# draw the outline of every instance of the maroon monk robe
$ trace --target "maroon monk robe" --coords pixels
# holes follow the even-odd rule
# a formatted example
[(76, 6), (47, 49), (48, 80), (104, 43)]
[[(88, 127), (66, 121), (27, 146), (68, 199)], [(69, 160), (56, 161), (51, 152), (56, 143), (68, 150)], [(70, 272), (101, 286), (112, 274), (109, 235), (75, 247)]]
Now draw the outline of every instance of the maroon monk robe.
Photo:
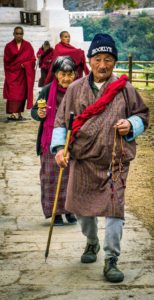
[[(34, 51), (30, 43), (24, 40), (22, 41), (20, 49), (18, 50), (16, 41), (12, 39), (12, 41), (8, 43), (5, 47), (4, 54), (4, 61), (5, 79), (3, 93), (3, 97), (9, 101), (14, 102), (12, 101), (19, 102), (24, 102), (27, 98), (27, 109), (32, 108), (33, 104), (33, 89), (35, 77), (35, 58)], [(20, 66), (23, 65), (24, 67)]]
[(41, 70), (41, 77), (39, 78), (38, 85), (39, 87), (43, 87), (45, 85), (45, 81), (49, 71), (51, 64), (53, 60), (53, 48), (50, 47), (48, 50), (44, 51), (43, 47), (39, 48), (39, 49), (36, 55), (38, 58), (39, 56), (39, 67)]
[[(70, 56), (74, 61), (77, 66), (77, 78), (81, 78), (83, 76), (83, 72), (84, 70), (85, 75), (88, 75), (90, 71), (89, 70), (86, 64), (86, 62), (84, 52), (83, 50), (76, 48), (69, 44), (66, 44), (62, 42), (59, 42), (55, 47), (53, 55), (53, 61), (59, 56)], [(47, 84), (51, 82), (52, 75), (51, 74), (52, 69), (52, 65), (51, 65), (48, 75), (45, 81), (45, 84)]]
[(36, 55), (38, 58), (39, 56), (39, 67), (42, 69), (49, 70), (51, 63), (53, 59), (53, 48), (50, 47), (48, 50), (44, 51), (43, 47), (39, 48), (39, 49)]

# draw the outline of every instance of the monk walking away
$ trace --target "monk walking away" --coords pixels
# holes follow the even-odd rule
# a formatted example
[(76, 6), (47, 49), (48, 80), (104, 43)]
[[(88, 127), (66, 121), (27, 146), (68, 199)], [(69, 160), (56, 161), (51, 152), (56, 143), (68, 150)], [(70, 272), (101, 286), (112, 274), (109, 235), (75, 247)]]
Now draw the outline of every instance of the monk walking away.
[(24, 112), (26, 101), (27, 99), (27, 109), (31, 109), (33, 105), (33, 91), (35, 76), (35, 59), (34, 50), (31, 44), (27, 41), (23, 39), (24, 31), (22, 27), (18, 26), (14, 28), (13, 37), (14, 35), (14, 39), (5, 46), (4, 53), (4, 63), (5, 79), (4, 83), (3, 96), (6, 100), (6, 114), (9, 114), (8, 119), (9, 121), (13, 121), (24, 120), (24, 119), (21, 113)]
[[(113, 74), (113, 69), (118, 59), (118, 51), (116, 47), (115, 42), (110, 35), (100, 33), (95, 35), (88, 50), (88, 56), (91, 69), (91, 73), (75, 82), (70, 85), (57, 111), (52, 138), (51, 149), (52, 153), (56, 153), (55, 157), (57, 164), (61, 167), (67, 167), (69, 162), (69, 176), (66, 199), (65, 208), (76, 215), (81, 225), (81, 229), (87, 240), (86, 246), (81, 258), (81, 263), (92, 263), (96, 261), (100, 246), (98, 235), (98, 216), (105, 216), (105, 236), (103, 248), (105, 253), (105, 262), (103, 272), (105, 279), (111, 282), (120, 282), (124, 280), (124, 274), (117, 266), (117, 262), (121, 251), (120, 247), (125, 217), (124, 212), (124, 194), (130, 162), (135, 158), (136, 148), (135, 138), (143, 132), (148, 127), (149, 111), (141, 97), (128, 80), (127, 76), (123, 75), (119, 78)], [(64, 150), (59, 148), (65, 140), (70, 111), (73, 111), (76, 117), (73, 123), (72, 132), (72, 138), (67, 158), (64, 158)]]
[(36, 54), (39, 63), (39, 67), (41, 71), (41, 76), (38, 82), (38, 87), (43, 87), (45, 84), (45, 80), (47, 76), (51, 64), (53, 59), (53, 48), (51, 46), (49, 41), (45, 41), (42, 46), (38, 51)]

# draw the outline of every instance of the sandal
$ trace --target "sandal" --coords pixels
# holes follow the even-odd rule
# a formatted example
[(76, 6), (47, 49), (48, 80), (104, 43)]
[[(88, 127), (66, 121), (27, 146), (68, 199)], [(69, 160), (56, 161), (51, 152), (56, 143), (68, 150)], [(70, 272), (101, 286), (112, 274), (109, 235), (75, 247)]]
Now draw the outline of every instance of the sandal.
[(27, 119), (25, 118), (21, 115), (20, 115), (17, 120), (20, 121), (25, 121)]
[(18, 120), (16, 116), (13, 114), (8, 117), (7, 118), (8, 121), (17, 121)]

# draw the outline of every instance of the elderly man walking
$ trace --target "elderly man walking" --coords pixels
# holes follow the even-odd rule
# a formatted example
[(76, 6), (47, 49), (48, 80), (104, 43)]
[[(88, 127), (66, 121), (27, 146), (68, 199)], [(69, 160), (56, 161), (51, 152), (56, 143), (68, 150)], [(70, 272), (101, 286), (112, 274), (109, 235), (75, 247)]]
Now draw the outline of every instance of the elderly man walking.
[[(105, 262), (103, 273), (106, 279), (111, 282), (121, 282), (124, 278), (124, 273), (117, 268), (117, 261), (120, 254), (120, 244), (122, 236), (124, 221), (124, 194), (130, 161), (135, 158), (136, 147), (135, 138), (145, 130), (148, 124), (149, 111), (139, 94), (129, 82), (127, 76), (123, 75), (118, 79), (113, 73), (113, 69), (118, 58), (118, 52), (114, 40), (110, 35), (101, 33), (95, 35), (88, 51), (88, 56), (91, 68), (91, 74), (77, 81), (70, 85), (57, 112), (51, 146), (52, 152), (56, 154), (55, 158), (59, 166), (65, 167), (70, 163), (70, 169), (66, 202), (66, 209), (72, 213), (76, 214), (81, 225), (82, 233), (87, 237), (87, 244), (81, 258), (81, 263), (92, 263), (96, 261), (100, 246), (98, 237), (97, 216), (105, 216), (105, 238), (104, 242)], [(66, 133), (70, 111), (74, 112), (76, 118), (73, 124), (72, 139), (68, 155), (64, 159), (64, 151), (62, 148), (65, 142)]]

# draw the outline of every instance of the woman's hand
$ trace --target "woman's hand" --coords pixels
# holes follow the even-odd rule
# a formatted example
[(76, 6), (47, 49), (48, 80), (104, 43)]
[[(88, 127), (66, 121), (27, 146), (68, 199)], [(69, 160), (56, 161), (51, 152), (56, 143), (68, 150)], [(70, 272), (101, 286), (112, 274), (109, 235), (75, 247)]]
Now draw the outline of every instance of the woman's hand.
[(64, 155), (64, 149), (62, 149), (58, 151), (55, 157), (56, 163), (57, 163), (59, 167), (63, 167), (64, 168), (68, 166), (69, 158), (70, 158), (70, 154), (71, 153), (67, 152), (67, 156), (65, 158)]
[(42, 119), (46, 117), (46, 108), (38, 108), (37, 115), (38, 113), (39, 118), (43, 118)]
[(128, 134), (131, 128), (131, 123), (126, 119), (120, 119), (114, 126), (115, 128), (116, 126), (120, 135), (124, 136)]

